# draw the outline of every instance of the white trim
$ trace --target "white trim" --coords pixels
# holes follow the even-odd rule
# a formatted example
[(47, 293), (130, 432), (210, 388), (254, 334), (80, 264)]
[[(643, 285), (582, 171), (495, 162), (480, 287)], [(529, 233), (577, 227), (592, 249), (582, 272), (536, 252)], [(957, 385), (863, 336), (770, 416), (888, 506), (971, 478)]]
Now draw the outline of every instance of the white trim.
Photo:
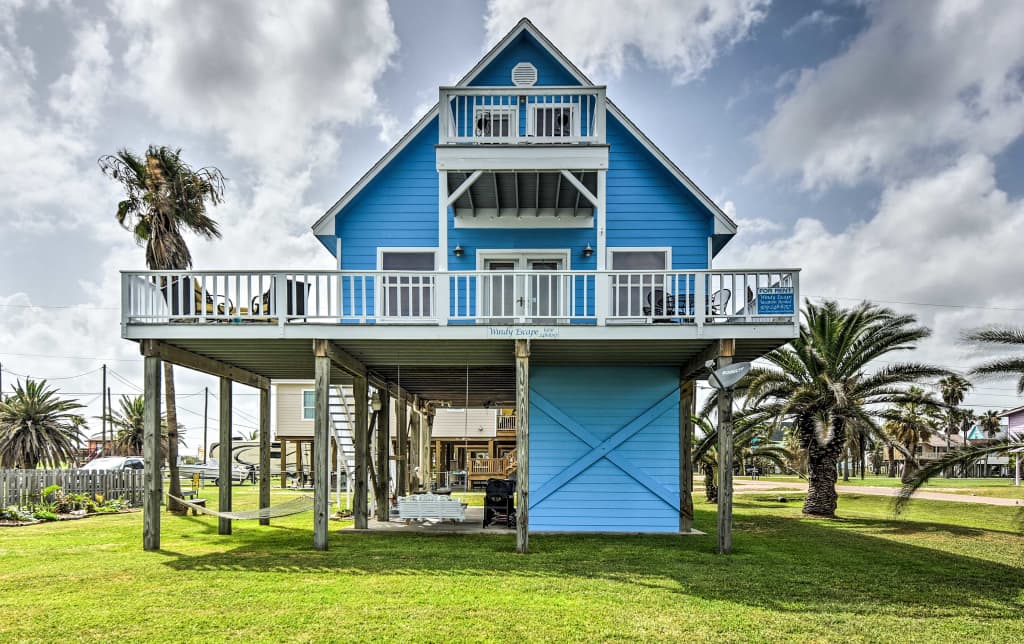
[[(481, 271), (485, 270), (483, 263), (487, 260), (492, 259), (502, 260), (511, 259), (537, 259), (541, 260), (550, 259), (557, 259), (564, 260), (565, 266), (560, 271), (571, 271), (571, 259), (572, 253), (571, 249), (561, 249), (477, 249), (476, 254), (476, 270)], [(525, 268), (518, 268), (515, 270), (529, 270)]]
[(453, 227), (458, 230), (473, 229), (594, 229), (594, 215), (582, 207), (577, 215), (573, 208), (555, 209), (542, 208), (539, 213), (535, 209), (531, 208), (517, 210), (513, 208), (503, 209), (501, 214), (494, 208), (478, 209), (474, 211), (467, 209), (457, 209)]
[[(437, 270), (439, 247), (377, 247), (377, 259), (376, 270), (381, 271), (385, 271), (382, 267), (383, 261), (383, 253), (390, 253), (405, 254), (414, 253), (434, 253), (434, 264), (435, 268), (429, 270), (432, 272)], [(407, 271), (410, 272), (424, 272), (422, 271)]]
[(707, 264), (706, 269), (710, 271), (712, 267), (713, 253), (713, 241), (711, 235), (707, 239)]
[(613, 267), (612, 256), (613, 252), (661, 252), (665, 253), (666, 265), (663, 269), (617, 269), (620, 270), (650, 270), (654, 271), (659, 270), (671, 271), (674, 270), (672, 266), (672, 248), (668, 246), (650, 247), (610, 247), (606, 248), (607, 256), (606, 266), (608, 271), (616, 271)]
[(315, 396), (315, 389), (301, 389), (300, 412), (300, 420), (308, 422), (311, 422), (315, 420), (315, 399), (312, 409), (314, 414), (308, 418), (305, 415), (306, 408), (305, 404), (306, 396), (305, 397), (306, 392), (313, 393)]

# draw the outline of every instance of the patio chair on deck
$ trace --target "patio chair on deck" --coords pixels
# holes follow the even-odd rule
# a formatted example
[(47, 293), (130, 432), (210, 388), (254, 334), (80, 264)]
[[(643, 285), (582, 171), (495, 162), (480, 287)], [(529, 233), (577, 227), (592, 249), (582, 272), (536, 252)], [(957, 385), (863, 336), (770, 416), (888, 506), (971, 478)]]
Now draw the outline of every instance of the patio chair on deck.
[[(670, 294), (665, 294), (663, 290), (655, 288), (648, 292), (647, 299), (647, 305), (643, 309), (643, 315), (648, 316), (653, 316), (655, 322), (667, 322), (672, 321), (672, 316), (694, 316), (694, 294), (679, 295), (681, 300), (677, 307), (677, 296)], [(713, 293), (710, 299), (710, 310), (712, 316), (719, 316), (724, 314), (724, 310), (731, 298), (731, 291), (727, 289), (719, 289)]]
[[(288, 319), (300, 319), (306, 317), (307, 300), (311, 286), (304, 281), (287, 279), (286, 284), (286, 303), (285, 314)], [(276, 287), (276, 280), (272, 280), (270, 288), (261, 295), (253, 297), (250, 308), (253, 313), (259, 315), (276, 316), (278, 312), (274, 310), (271, 301), (271, 295)], [(271, 317), (269, 321), (276, 321), (276, 317)]]
[(171, 277), (168, 284), (167, 278), (161, 278), (161, 290), (173, 316), (192, 316), (197, 319), (200, 315), (215, 316), (229, 316), (248, 315), (248, 310), (244, 307), (236, 308), (234, 304), (227, 296), (220, 294), (215, 296), (203, 289), (200, 281), (189, 277)]

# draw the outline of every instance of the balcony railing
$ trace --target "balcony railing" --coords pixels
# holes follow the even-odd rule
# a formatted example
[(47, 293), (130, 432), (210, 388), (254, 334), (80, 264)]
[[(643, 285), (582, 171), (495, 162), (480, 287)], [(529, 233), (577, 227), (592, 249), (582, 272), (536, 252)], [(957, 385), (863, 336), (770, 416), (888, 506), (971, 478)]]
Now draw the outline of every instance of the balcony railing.
[(122, 320), (123, 324), (216, 323), (277, 324), (402, 324), (425, 325), (465, 324), (524, 325), (686, 324), (700, 326), (710, 323), (753, 324), (795, 322), (799, 300), (798, 269), (768, 269), (758, 270), (664, 271), (529, 271), (413, 272), (391, 271), (139, 271), (122, 273)]
[(605, 142), (606, 101), (604, 87), (444, 87), (440, 88), (439, 143), (444, 144), (517, 144), (521, 143), (592, 144)]

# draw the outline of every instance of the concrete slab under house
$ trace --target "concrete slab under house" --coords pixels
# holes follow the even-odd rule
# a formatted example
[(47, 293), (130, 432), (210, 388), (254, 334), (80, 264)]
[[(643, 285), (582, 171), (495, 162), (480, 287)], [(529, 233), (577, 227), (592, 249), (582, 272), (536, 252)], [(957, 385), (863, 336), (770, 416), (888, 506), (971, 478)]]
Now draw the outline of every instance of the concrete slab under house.
[[(378, 522), (390, 521), (391, 497), (515, 476), (516, 550), (528, 552), (531, 531), (689, 533), (693, 528), (691, 452), (696, 381), (708, 378), (708, 366), (753, 360), (797, 336), (800, 270), (783, 267), (714, 267), (715, 256), (736, 233), (736, 224), (594, 84), (525, 18), (455, 85), (439, 87), (437, 104), (313, 225), (313, 232), (337, 261), (337, 270), (264, 270), (125, 271), (122, 275), (122, 336), (139, 343), (146, 363), (147, 477), (144, 548), (160, 548), (160, 476), (152, 457), (158, 436), (160, 362), (166, 361), (219, 376), (225, 392), (237, 381), (263, 391), (260, 422), (261, 505), (270, 503), (270, 386), (306, 381), (290, 409), (307, 423), (303, 434), (280, 434), (282, 479), (300, 469), (314, 488), (313, 544), (328, 547), (329, 490), (344, 487), (353, 493), (354, 530), (366, 530), (372, 506)], [(721, 467), (720, 551), (730, 549), (731, 467)], [(442, 429), (461, 409), (463, 423), (494, 423), (473, 439)], [(230, 508), (230, 485), (221, 489), (221, 508)], [(722, 413), (723, 437), (729, 436), (730, 413)], [(230, 424), (230, 402), (219, 417)], [(220, 441), (230, 449), (230, 425)]]

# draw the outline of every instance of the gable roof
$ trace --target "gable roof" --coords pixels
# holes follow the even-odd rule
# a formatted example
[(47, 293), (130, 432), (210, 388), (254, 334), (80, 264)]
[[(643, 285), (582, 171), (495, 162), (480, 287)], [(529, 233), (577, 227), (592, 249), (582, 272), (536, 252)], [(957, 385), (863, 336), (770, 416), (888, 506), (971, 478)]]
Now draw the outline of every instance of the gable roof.
[[(633, 136), (704, 206), (712, 213), (715, 221), (713, 235), (730, 237), (737, 232), (737, 224), (709, 197), (609, 99), (606, 99), (606, 108), (623, 126)], [(313, 231), (318, 237), (322, 235), (333, 236), (335, 230), (327, 225), (347, 205), (438, 115), (440, 105), (436, 104), (376, 163), (313, 225)], [(456, 87), (469, 86), (505, 48), (524, 32), (531, 36), (583, 86), (594, 86), (593, 82), (549, 40), (538, 29), (528, 18), (524, 17), (457, 83)]]

